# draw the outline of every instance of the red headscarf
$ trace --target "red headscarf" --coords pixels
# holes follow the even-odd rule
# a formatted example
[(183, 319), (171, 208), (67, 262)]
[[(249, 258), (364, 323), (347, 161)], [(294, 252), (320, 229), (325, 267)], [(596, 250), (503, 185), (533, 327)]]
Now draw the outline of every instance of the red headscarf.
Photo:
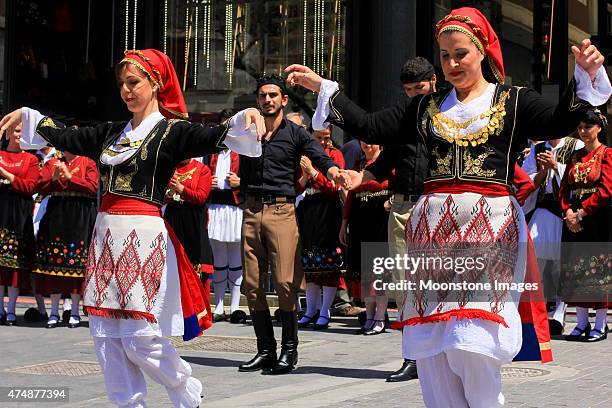
[[(452, 10), (450, 14), (441, 19), (436, 25), (436, 40), (444, 31), (458, 31), (463, 33), (469, 37), (479, 50), (485, 56), (486, 64), (495, 78), (486, 78), (503, 84), (505, 77), (503, 59), (499, 39), (492, 27), (484, 15), (478, 9), (467, 7)], [(486, 69), (483, 73), (486, 75)]]
[(186, 105), (184, 99), (174, 67), (169, 57), (160, 51), (153, 49), (146, 49), (144, 50), (127, 50), (124, 52), (125, 56), (119, 63), (129, 63), (139, 68), (158, 88), (158, 95), (157, 95), (161, 113), (168, 118), (175, 118), (186, 119), (188, 118)]

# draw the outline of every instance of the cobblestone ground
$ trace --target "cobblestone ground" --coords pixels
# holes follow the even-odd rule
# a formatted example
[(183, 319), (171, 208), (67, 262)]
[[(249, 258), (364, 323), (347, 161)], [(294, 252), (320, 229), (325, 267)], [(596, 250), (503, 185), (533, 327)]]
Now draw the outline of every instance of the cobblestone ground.
[[(189, 343), (174, 340), (182, 356), (191, 363), (195, 375), (204, 382), (204, 407), (357, 407), (422, 407), (422, 401), (418, 381), (391, 384), (384, 381), (387, 374), (401, 366), (400, 333), (391, 332), (369, 337), (352, 335), (358, 324), (355, 319), (336, 318), (328, 331), (318, 332), (307, 330), (300, 332), (300, 367), (291, 375), (273, 377), (252, 373), (237, 373), (237, 365), (250, 358), (255, 346), (252, 327), (225, 323), (216, 324), (205, 336)], [(87, 327), (70, 329), (62, 327), (47, 331), (43, 324), (29, 325), (21, 322), (19, 327), (0, 327), (0, 339), (3, 357), (0, 361), (0, 387), (16, 386), (70, 387), (70, 402), (61, 404), (46, 403), (40, 406), (93, 407), (108, 407), (103, 382)], [(517, 363), (504, 367), (504, 389), (507, 407), (612, 407), (612, 338), (595, 344), (569, 343), (559, 339), (553, 339), (554, 362), (549, 364)], [(162, 387), (149, 380), (148, 407), (171, 407)], [(1, 407), (31, 407), (39, 404), (0, 402)], [(24, 308), (19, 308), (18, 315), (23, 315)], [(276, 327), (276, 333), (280, 338), (280, 327)], [(574, 326), (569, 322), (567, 330)]]

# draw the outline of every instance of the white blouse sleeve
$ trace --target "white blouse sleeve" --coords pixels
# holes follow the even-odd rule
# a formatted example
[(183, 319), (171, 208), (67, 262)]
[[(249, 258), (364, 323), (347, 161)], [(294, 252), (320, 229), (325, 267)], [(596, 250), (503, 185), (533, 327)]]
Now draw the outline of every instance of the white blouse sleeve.
[(20, 144), (21, 148), (25, 150), (36, 150), (48, 145), (48, 142), (39, 135), (36, 131), (36, 129), (39, 123), (44, 117), (41, 113), (36, 110), (26, 107), (22, 107), (22, 132)]
[(329, 100), (334, 93), (338, 91), (339, 87), (338, 83), (336, 82), (324, 79), (321, 84), (320, 90), (318, 96), (317, 103), (317, 107), (312, 119), (311, 125), (314, 130), (322, 130), (328, 128), (330, 124), (325, 123), (330, 113)]
[(597, 73), (594, 81), (592, 82), (587, 72), (580, 66), (576, 64), (574, 73), (574, 77), (576, 81), (576, 93), (578, 97), (594, 106), (598, 106), (606, 104), (612, 93), (612, 87), (605, 68), (602, 66)]

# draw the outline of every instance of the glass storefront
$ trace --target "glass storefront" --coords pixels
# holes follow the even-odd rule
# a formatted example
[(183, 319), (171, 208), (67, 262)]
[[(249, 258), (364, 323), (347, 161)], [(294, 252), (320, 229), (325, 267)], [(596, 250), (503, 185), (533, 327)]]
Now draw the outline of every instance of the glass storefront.
[[(163, 0), (160, 6), (163, 17), (162, 40), (161, 47), (173, 60), (184, 91), (189, 112), (215, 112), (227, 107), (238, 109), (252, 105), (256, 79), (264, 73), (281, 73), (286, 66), (292, 63), (306, 64), (324, 77), (343, 82), (345, 67), (345, 42), (346, 0), (275, 0), (271, 1), (255, 0), (248, 1), (204, 0)], [(315, 100), (311, 94), (303, 93), (303, 97), (311, 102)]]

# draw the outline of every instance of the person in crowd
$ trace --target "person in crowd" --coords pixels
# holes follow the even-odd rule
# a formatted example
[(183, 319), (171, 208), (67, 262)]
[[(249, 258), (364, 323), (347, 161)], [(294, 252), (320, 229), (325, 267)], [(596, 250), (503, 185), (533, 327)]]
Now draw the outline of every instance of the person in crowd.
[[(342, 223), (339, 232), (340, 241), (347, 246), (347, 266), (346, 279), (352, 293), (360, 293), (360, 297), (365, 304), (366, 312), (366, 319), (361, 328), (357, 330), (356, 334), (375, 335), (385, 332), (388, 298), (384, 291), (371, 290), (369, 276), (362, 276), (361, 250), (363, 242), (386, 242), (388, 234), (388, 224), (389, 210), (385, 208), (385, 204), (392, 194), (388, 188), (389, 180), (380, 181), (371, 180), (362, 183), (357, 187), (349, 191), (343, 210)], [(381, 153), (380, 146), (361, 142), (361, 147), (364, 153), (365, 160), (357, 164), (354, 170), (361, 171), (367, 166), (375, 163)]]
[[(342, 215), (342, 209), (338, 192), (340, 187), (326, 178), (312, 163), (308, 157), (302, 156), (300, 160), (301, 171), (298, 181), (298, 193), (304, 192), (305, 196), (297, 208), (297, 216), (302, 249), (301, 260), (305, 272), (306, 282), (306, 311), (298, 322), (298, 326), (302, 328), (312, 324), (315, 330), (328, 329), (331, 317), (330, 310), (340, 283), (341, 272), (345, 269), (345, 251), (338, 239), (338, 232), (340, 227)], [(332, 161), (342, 168), (344, 167), (344, 160), (339, 150), (334, 147), (331, 142), (331, 128), (312, 133), (313, 137), (318, 141)]]
[(358, 139), (353, 139), (343, 144), (340, 150), (345, 160), (345, 165), (347, 169), (351, 169), (355, 168), (355, 165), (363, 160), (364, 160), (364, 155), (362, 150)]
[(46, 328), (56, 328), (60, 320), (59, 303), (62, 295), (69, 295), (72, 301), (71, 316), (68, 322), (68, 328), (80, 327), (79, 304), (81, 298), (89, 247), (97, 213), (96, 204), (96, 195), (98, 187), (98, 172), (94, 161), (86, 157), (77, 156), (67, 151), (44, 163), (36, 188), (37, 193), (48, 198), (38, 231), (36, 243), (36, 255), (33, 271), (36, 277), (35, 284), (38, 294), (51, 297), (51, 311)]
[(195, 159), (191, 158), (183, 160), (179, 163), (168, 185), (165, 195), (166, 206), (163, 215), (164, 220), (170, 225), (181, 243), (195, 271), (199, 276), (204, 288), (204, 296), (210, 299), (210, 276), (213, 272), (213, 256), (207, 230), (208, 218), (206, 203), (211, 190), (211, 173), (209, 167)]
[[(406, 247), (404, 229), (406, 222), (423, 190), (423, 185), (427, 172), (427, 152), (424, 144), (417, 139), (415, 141), (383, 150), (378, 159), (363, 172), (363, 181), (391, 179), (390, 188), (395, 194), (389, 199), (390, 209), (388, 229), (389, 255), (403, 254)], [(437, 79), (433, 65), (426, 59), (422, 57), (414, 57), (407, 60), (402, 67), (400, 74), (400, 80), (406, 96), (410, 98), (423, 94), (435, 93)], [(404, 360), (401, 368), (387, 376), (387, 382), (407, 381), (418, 377), (416, 362), (408, 358), (404, 352)], [(402, 292), (387, 294), (399, 304), (402, 299)], [(396, 280), (400, 280), (403, 270), (394, 270)], [(406, 350), (410, 345), (404, 344), (401, 350)], [(395, 168), (395, 176), (391, 174)]]
[(293, 122), (299, 126), (306, 128), (307, 128), (306, 122), (303, 115), (299, 112), (291, 112), (286, 115), (286, 119)]
[[(338, 125), (368, 143), (401, 144), (411, 139), (422, 137), (429, 151), (428, 173), (423, 192), (406, 224), (407, 256), (420, 256), (424, 253), (436, 253), (439, 243), (451, 250), (458, 245), (479, 246), (478, 254), (486, 254), (484, 267), (496, 267), (497, 281), (522, 283), (529, 252), (523, 247), (529, 240), (524, 216), (511, 190), (516, 153), (526, 145), (528, 135), (551, 139), (567, 135), (577, 126), (581, 113), (591, 105), (606, 103), (612, 89), (602, 65), (605, 57), (586, 39), (580, 47), (571, 47), (576, 59), (575, 77), (556, 108), (531, 89), (503, 85), (505, 75), (499, 39), (487, 19), (477, 9), (465, 7), (453, 10), (436, 25), (442, 70), (452, 89), (403, 101), (394, 107), (375, 113), (366, 113), (339, 91), (337, 83), (323, 79), (307, 67), (294, 64), (286, 68), (289, 82), (319, 93), (317, 109), (313, 117), (313, 129), (326, 128), (325, 121)], [(480, 407), (498, 407), (504, 404), (500, 371), (503, 364), (508, 363), (521, 351), (523, 331), (518, 306), (518, 295), (506, 291), (489, 293), (496, 301), (476, 301), (473, 292), (467, 288), (461, 291), (430, 293), (417, 290), (406, 291), (401, 316), (409, 357), (416, 360), (425, 405), (429, 407), (463, 406)], [(437, 282), (450, 277), (442, 271), (431, 270), (424, 265), (405, 277), (416, 283), (430, 277)], [(536, 354), (545, 361), (553, 358), (545, 343), (549, 341), (547, 326), (542, 333), (534, 328), (542, 347)], [(493, 249), (500, 245), (516, 253), (511, 264), (498, 257), (504, 254)], [(485, 227), (496, 224), (496, 230)]]
[[(280, 75), (271, 74), (259, 78), (256, 90), (257, 104), (265, 119), (266, 134), (261, 143), (262, 155), (256, 158), (242, 156), (240, 163), (241, 188), (246, 196), (243, 216), (242, 237), (244, 277), (241, 290), (246, 295), (257, 340), (257, 353), (253, 359), (239, 366), (239, 370), (248, 372), (264, 370), (265, 374), (286, 374), (293, 370), (298, 360), (297, 310), (296, 312), (297, 292), (304, 289), (305, 283), (300, 258), (299, 234), (295, 212), (296, 183), (301, 156), (307, 156), (317, 168), (331, 180), (342, 186), (348, 186), (349, 178), (329, 157), (318, 142), (312, 138), (305, 129), (284, 118), (283, 109), (288, 103), (285, 81)], [(276, 345), (270, 313), (266, 297), (266, 283), (269, 269), (278, 299), (282, 329), (281, 352), (277, 361)]]
[(243, 211), (239, 206), (241, 201), (240, 194), (240, 156), (226, 148), (217, 154), (212, 155), (210, 165), (213, 174), (212, 181), (212, 190), (209, 200), (209, 234), (214, 257), (214, 283), (215, 299), (214, 320), (225, 320), (224, 303), (225, 288), (229, 288), (230, 296), (230, 314), (229, 318), (231, 323), (240, 323), (246, 321), (246, 313), (240, 310), (240, 290), (243, 279), (243, 272), (240, 246)]
[(534, 194), (535, 210), (529, 222), (529, 231), (534, 244), (540, 271), (542, 275), (546, 300), (554, 302), (549, 315), (550, 334), (560, 335), (563, 331), (566, 306), (558, 293), (560, 274), (561, 236), (563, 223), (559, 198), (560, 183), (568, 163), (575, 150), (582, 148), (584, 144), (579, 140), (572, 137), (566, 137), (536, 144), (524, 161), (523, 168), (533, 180), (538, 189)]
[[(562, 296), (568, 301), (568, 305), (576, 307), (577, 324), (570, 334), (565, 337), (567, 341), (576, 341), (597, 342), (607, 338), (607, 311), (612, 305), (609, 291), (598, 289), (608, 287), (612, 281), (612, 252), (610, 244), (612, 240), (612, 149), (605, 145), (607, 129), (607, 119), (597, 108), (584, 113), (578, 126), (578, 135), (584, 144), (583, 148), (573, 153), (564, 173), (559, 192), (560, 205), (564, 218), (562, 240), (565, 245), (562, 256), (562, 269), (564, 273)], [(588, 308), (595, 309), (595, 322), (592, 328), (588, 320)]]
[[(110, 402), (119, 406), (144, 406), (147, 390), (143, 372), (165, 387), (173, 406), (194, 408), (201, 403), (202, 383), (191, 375), (191, 366), (180, 357), (167, 336), (182, 336), (185, 341), (194, 338), (211, 325), (212, 314), (201, 283), (175, 234), (163, 221), (160, 209), (163, 204), (166, 190), (177, 165), (188, 158), (202, 156), (215, 152), (224, 144), (243, 153), (258, 155), (258, 140), (263, 132), (263, 119), (257, 110), (249, 109), (237, 114), (227, 125), (211, 128), (186, 121), (187, 110), (174, 68), (168, 56), (157, 50), (127, 50), (115, 70), (119, 94), (133, 118), (127, 122), (105, 122), (95, 127), (67, 128), (62, 123), (35, 110), (24, 107), (8, 114), (0, 120), (0, 135), (23, 122), (22, 145), (37, 148), (50, 144), (61, 150), (98, 160), (102, 198), (89, 250), (84, 287), (84, 308), (89, 316), (89, 328), (94, 340), (94, 348), (104, 375), (106, 390)], [(31, 220), (31, 206), (27, 215)]]
[[(35, 248), (32, 214), (34, 204), (32, 197), (39, 174), (38, 161), (35, 156), (22, 150), (20, 146), (20, 142), (22, 135), (22, 126), (15, 126), (7, 132), (8, 142), (4, 140), (0, 149), (0, 323), (9, 326), (17, 325), (16, 308), (17, 298), (20, 290), (28, 290), (30, 286), (30, 275)], [(9, 302), (6, 310), (4, 306), (4, 299), (5, 287), (8, 289)]]

